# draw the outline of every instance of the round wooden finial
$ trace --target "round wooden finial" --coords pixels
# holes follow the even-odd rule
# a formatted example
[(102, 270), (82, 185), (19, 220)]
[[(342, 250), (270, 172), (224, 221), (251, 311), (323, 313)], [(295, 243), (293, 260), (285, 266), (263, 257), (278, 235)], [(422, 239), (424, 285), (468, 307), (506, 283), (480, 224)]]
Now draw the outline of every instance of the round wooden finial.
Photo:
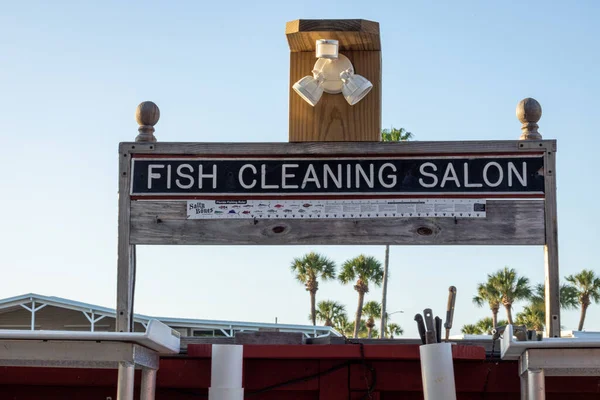
[(140, 103), (136, 109), (135, 117), (137, 122), (140, 126), (138, 129), (139, 133), (136, 138), (136, 142), (156, 142), (156, 138), (154, 135), (155, 130), (154, 127), (159, 120), (160, 116), (160, 111), (157, 105), (149, 100), (144, 102)]
[(539, 127), (537, 123), (540, 119), (542, 115), (542, 108), (538, 101), (532, 98), (525, 98), (518, 103), (516, 110), (516, 116), (522, 124), (521, 128), (522, 132), (520, 139), (523, 140), (541, 140), (542, 136), (538, 131)]

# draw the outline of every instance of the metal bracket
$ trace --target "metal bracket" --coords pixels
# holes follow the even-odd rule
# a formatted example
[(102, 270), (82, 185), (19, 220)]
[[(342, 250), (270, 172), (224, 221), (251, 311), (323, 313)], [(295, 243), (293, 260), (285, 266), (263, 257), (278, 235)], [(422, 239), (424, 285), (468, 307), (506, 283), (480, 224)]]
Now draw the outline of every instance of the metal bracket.
[(556, 140), (522, 140), (518, 142), (517, 147), (518, 150), (529, 150), (552, 151), (556, 151)]

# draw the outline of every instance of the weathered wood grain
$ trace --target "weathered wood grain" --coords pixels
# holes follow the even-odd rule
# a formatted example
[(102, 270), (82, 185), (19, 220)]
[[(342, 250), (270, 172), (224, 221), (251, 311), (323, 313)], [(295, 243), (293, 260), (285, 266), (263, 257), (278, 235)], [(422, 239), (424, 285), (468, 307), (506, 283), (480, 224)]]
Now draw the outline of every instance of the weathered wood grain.
[(339, 40), (340, 51), (350, 51), (354, 50), (363, 51), (377, 51), (381, 50), (379, 23), (372, 21), (357, 19), (343, 19), (341, 20), (323, 19), (317, 20), (295, 20), (287, 23), (285, 32), (291, 52), (314, 52), (316, 39), (330, 39)]
[(126, 151), (119, 151), (119, 196), (118, 219), (118, 244), (117, 267), (117, 285), (116, 332), (130, 332), (133, 328), (133, 287), (135, 283), (135, 246), (130, 243), (130, 209), (131, 201), (129, 195), (129, 189), (131, 177), (131, 155)]
[(326, 156), (341, 155), (405, 155), (434, 154), (466, 154), (520, 152), (527, 153), (549, 151), (556, 151), (556, 140), (527, 141), (511, 140), (503, 141), (428, 141), (390, 142), (336, 142), (274, 143), (214, 142), (210, 143), (166, 142), (159, 142), (150, 144), (131, 142), (121, 142), (120, 147), (120, 153), (183, 155), (203, 155), (208, 156), (229, 155), (250, 155), (254, 156), (277, 155), (281, 156), (296, 155), (322, 155)]
[(560, 337), (560, 286), (558, 244), (557, 210), (556, 187), (556, 175), (555, 168), (556, 166), (555, 153), (550, 151), (545, 153), (544, 168), (546, 198), (545, 203), (545, 260), (545, 326), (547, 327), (545, 334), (549, 337)]
[(290, 53), (289, 127), (289, 142), (365, 142), (376, 142), (380, 140), (381, 124), (381, 53), (377, 51), (353, 51), (343, 53), (352, 63), (356, 72), (369, 80), (373, 85), (372, 90), (358, 103), (353, 106), (349, 105), (341, 94), (323, 94), (319, 102), (313, 107), (301, 98), (291, 87), (299, 80), (310, 73), (316, 60), (313, 52)]
[[(232, 219), (228, 220), (186, 220), (186, 201), (133, 201), (131, 205), (131, 243), (151, 245), (348, 245), (545, 245), (544, 214), (544, 202), (540, 200), (487, 201), (487, 217), (483, 219), (423, 218), (300, 220), (289, 219), (269, 220)], [(418, 235), (417, 230), (422, 227), (429, 228), (433, 234), (428, 236)]]

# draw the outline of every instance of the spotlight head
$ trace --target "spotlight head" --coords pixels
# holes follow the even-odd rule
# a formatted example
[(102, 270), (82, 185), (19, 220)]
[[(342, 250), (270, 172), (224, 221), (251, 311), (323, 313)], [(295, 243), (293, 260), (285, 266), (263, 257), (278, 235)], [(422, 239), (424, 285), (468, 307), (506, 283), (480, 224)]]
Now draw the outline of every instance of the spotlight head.
[(319, 71), (313, 70), (313, 76), (306, 76), (301, 79), (293, 85), (293, 88), (299, 96), (312, 106), (314, 107), (320, 99), (323, 93), (323, 89), (322, 84), (324, 80), (323, 74)]
[(346, 70), (340, 73), (340, 78), (343, 83), (342, 92), (347, 102), (351, 105), (355, 105), (365, 97), (369, 93), (373, 86), (372, 83), (362, 76), (360, 75), (354, 74), (352, 70)]
[(338, 48), (339, 48), (337, 40), (325, 39), (320, 39), (316, 41), (316, 58), (334, 59), (338, 59)]

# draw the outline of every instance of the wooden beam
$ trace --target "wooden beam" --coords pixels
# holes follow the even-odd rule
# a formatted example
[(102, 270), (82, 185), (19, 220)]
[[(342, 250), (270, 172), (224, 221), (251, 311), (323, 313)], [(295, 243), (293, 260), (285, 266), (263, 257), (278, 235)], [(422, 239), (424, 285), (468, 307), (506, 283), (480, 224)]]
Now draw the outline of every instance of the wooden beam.
[[(486, 205), (487, 217), (475, 219), (427, 218), (353, 219), (342, 219), (296, 220), (290, 219), (268, 220), (233, 219), (227, 220), (187, 220), (186, 201), (133, 201), (131, 205), (131, 243), (149, 245), (349, 245), (543, 245), (545, 241), (544, 218), (544, 200), (519, 200), (489, 201)], [(427, 236), (417, 233), (420, 228), (428, 228), (432, 233)]]
[(247, 143), (241, 142), (227, 143), (160, 142), (149, 144), (130, 142), (124, 142), (120, 144), (120, 152), (132, 154), (183, 155), (197, 155), (213, 157), (221, 155), (226, 156), (236, 155), (245, 156), (251, 155), (257, 157), (266, 155), (281, 156), (302, 155), (306, 156), (313, 155), (333, 156), (338, 155), (432, 155), (443, 154), (476, 154), (483, 153), (487, 154), (508, 153), (541, 153), (547, 150), (556, 151), (556, 140), (544, 140), (532, 142), (526, 142), (527, 146), (522, 146), (524, 141), (514, 140), (504, 141), (431, 141), (389, 142), (345, 142), (329, 143), (325, 142), (307, 143), (259, 143), (253, 142)]
[(547, 337), (560, 337), (561, 330), (560, 319), (560, 286), (558, 244), (557, 210), (556, 187), (556, 166), (555, 153), (551, 151), (545, 152), (545, 169), (544, 173), (545, 181), (545, 239), (545, 325), (548, 328), (544, 331)]
[(129, 195), (129, 189), (131, 181), (131, 154), (120, 145), (119, 159), (119, 196), (118, 219), (118, 244), (117, 267), (117, 283), (116, 332), (128, 332), (133, 331), (133, 288), (135, 284), (135, 246), (130, 243), (130, 209), (131, 201)]
[[(293, 90), (289, 90), (289, 142), (376, 142), (380, 140), (381, 124), (381, 52), (348, 51), (343, 53), (352, 63), (356, 71), (370, 81), (373, 85), (371, 92), (362, 100), (353, 106), (349, 105), (343, 96), (339, 94), (323, 94), (318, 104), (314, 108), (305, 101)], [(316, 60), (314, 52), (291, 52), (290, 57), (290, 88), (299, 80), (310, 73)]]
[(287, 22), (285, 32), (291, 52), (314, 52), (316, 48), (315, 43), (317, 39), (333, 39), (339, 41), (340, 51), (381, 51), (379, 23), (377, 22), (359, 19), (323, 19), (321, 20), (296, 20)]

